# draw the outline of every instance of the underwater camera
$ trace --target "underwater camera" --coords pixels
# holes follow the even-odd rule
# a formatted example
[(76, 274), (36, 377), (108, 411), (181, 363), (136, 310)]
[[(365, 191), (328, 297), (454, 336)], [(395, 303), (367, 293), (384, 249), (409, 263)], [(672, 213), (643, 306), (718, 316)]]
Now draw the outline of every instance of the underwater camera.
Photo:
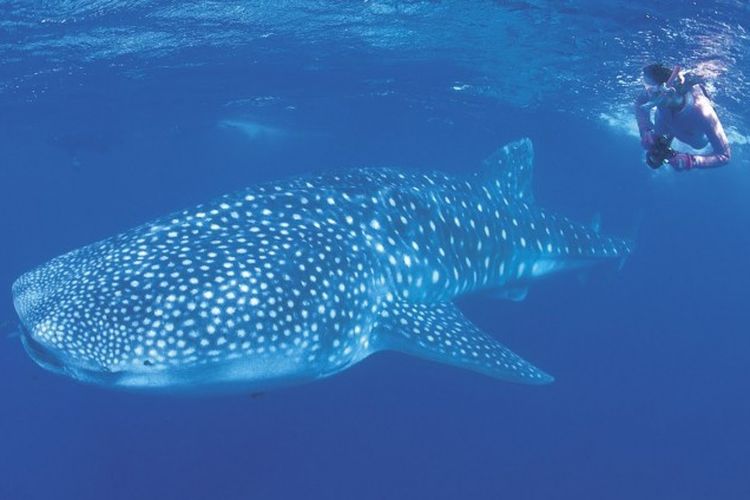
[(658, 136), (654, 145), (648, 151), (646, 155), (646, 161), (649, 166), (654, 169), (657, 169), (675, 155), (675, 151), (670, 148), (670, 140), (665, 136)]

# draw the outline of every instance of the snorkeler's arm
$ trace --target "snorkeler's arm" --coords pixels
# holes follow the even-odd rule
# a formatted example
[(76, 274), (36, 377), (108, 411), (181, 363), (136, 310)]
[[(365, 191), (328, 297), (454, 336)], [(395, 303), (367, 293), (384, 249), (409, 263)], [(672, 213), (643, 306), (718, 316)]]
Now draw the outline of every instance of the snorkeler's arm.
[(651, 120), (651, 107), (643, 106), (649, 102), (649, 97), (645, 92), (641, 92), (637, 97), (635, 101), (635, 115), (640, 135), (642, 139), (646, 132), (653, 132), (654, 126)]
[(647, 93), (643, 92), (635, 99), (635, 115), (639, 131), (641, 141), (641, 145), (645, 150), (649, 150), (653, 148), (657, 141), (657, 134), (655, 130), (657, 128), (651, 120), (651, 113), (653, 106), (649, 105), (650, 100)]
[(727, 137), (716, 113), (712, 106), (707, 101), (699, 105), (705, 119), (705, 133), (712, 147), (712, 154), (708, 155), (696, 155), (693, 157), (694, 167), (701, 168), (712, 168), (722, 166), (728, 163), (731, 158), (731, 152)]

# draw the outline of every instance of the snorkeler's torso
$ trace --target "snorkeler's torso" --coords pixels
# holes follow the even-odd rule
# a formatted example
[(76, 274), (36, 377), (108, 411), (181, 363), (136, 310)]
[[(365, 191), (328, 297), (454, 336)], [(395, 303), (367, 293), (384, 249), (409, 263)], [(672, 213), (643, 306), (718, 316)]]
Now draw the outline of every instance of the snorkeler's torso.
[(709, 141), (705, 133), (707, 115), (704, 110), (712, 105), (697, 85), (685, 97), (687, 101), (682, 108), (676, 109), (661, 107), (657, 108), (655, 119), (655, 129), (658, 134), (672, 136), (682, 142), (696, 149), (701, 149), (707, 146)]

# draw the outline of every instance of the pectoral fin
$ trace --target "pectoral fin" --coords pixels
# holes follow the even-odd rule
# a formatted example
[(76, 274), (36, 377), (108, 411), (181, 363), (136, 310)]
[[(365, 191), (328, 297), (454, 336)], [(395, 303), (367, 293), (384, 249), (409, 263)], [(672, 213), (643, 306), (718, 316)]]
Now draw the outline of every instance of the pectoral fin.
[(493, 338), (485, 334), (465, 318), (458, 308), (451, 303), (429, 304), (393, 303), (382, 312), (376, 331), (378, 347), (407, 353), (419, 357), (471, 370), (496, 378), (520, 383), (535, 384), (543, 384), (552, 382), (553, 378), (520, 357)]

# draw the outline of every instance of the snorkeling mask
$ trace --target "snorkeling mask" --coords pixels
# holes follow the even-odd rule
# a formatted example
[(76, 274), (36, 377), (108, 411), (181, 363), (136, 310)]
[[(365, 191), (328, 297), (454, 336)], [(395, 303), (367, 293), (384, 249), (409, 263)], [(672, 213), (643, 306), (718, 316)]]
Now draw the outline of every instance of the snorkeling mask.
[(675, 66), (670, 76), (667, 81), (658, 85), (650, 85), (646, 86), (646, 93), (648, 94), (649, 100), (640, 107), (649, 109), (655, 106), (657, 106), (676, 98), (681, 92), (682, 86), (676, 81), (679, 75), (681, 67)]

